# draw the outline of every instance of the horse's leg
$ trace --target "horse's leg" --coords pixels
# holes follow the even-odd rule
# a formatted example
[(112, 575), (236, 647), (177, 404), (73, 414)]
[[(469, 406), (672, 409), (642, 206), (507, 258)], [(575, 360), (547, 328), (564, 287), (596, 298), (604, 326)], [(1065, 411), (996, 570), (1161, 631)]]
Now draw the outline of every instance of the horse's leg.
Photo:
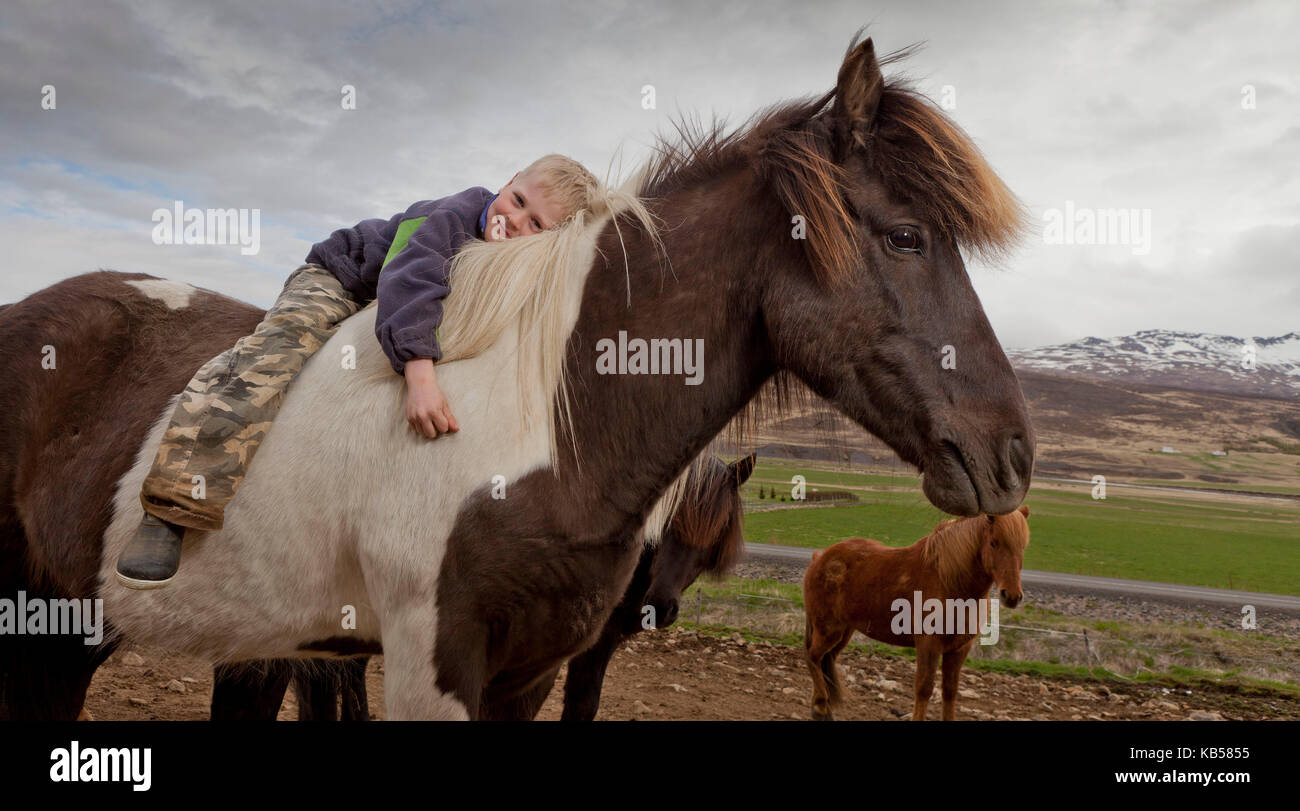
[(806, 660), (813, 681), (812, 720), (833, 720), (831, 708), (840, 702), (840, 689), (835, 664), (835, 655), (852, 635), (852, 629), (827, 629), (818, 627), (811, 618), (807, 621), (805, 638)]
[(557, 665), (532, 687), (521, 693), (504, 698), (492, 695), (491, 684), (485, 692), (480, 713), (480, 720), (506, 721), (530, 721), (535, 719), (547, 697), (550, 693), (561, 669)]
[(369, 712), (365, 678), (369, 657), (313, 662), (308, 673), (299, 672), (294, 678), (295, 692), (299, 708), (298, 721), (369, 721)]
[(230, 720), (275, 721), (292, 674), (292, 664), (282, 660), (262, 660), (218, 665), (214, 667), (214, 684), (209, 719), (216, 721)]
[(603, 682), (608, 665), (615, 652), (626, 637), (620, 631), (612, 630), (608, 624), (606, 630), (592, 647), (570, 660), (565, 685), (562, 721), (593, 721), (598, 712)]
[(308, 671), (297, 673), (293, 680), (295, 695), (298, 705), (298, 721), (337, 721), (339, 717), (338, 700), (341, 688), (340, 662), (332, 661), (320, 661), (307, 664)]
[(341, 721), (370, 721), (366, 673), (370, 657), (361, 657), (340, 662), (341, 676), (340, 703)]
[(444, 672), (437, 671), (434, 664), (435, 650), (434, 619), (429, 612), (406, 607), (385, 622), (382, 639), (385, 661), (384, 683), (386, 716), (389, 720), (468, 720), (478, 715), (486, 671), (486, 630), (477, 631), (467, 623), (445, 637), (446, 649), (438, 648), (439, 660), (450, 664)]
[[(82, 634), (7, 634), (0, 642), (0, 720), (76, 720), (84, 709), (85, 696), (96, 669), (118, 647), (116, 641), (87, 645)], [(16, 556), (11, 567), (7, 560), (0, 560), (0, 595), (14, 601), (21, 590), (28, 600), (68, 598), (45, 590), (31, 583), (25, 571), (25, 561)], [(0, 551), (21, 550), (27, 547), (25, 533), (15, 522), (0, 524)], [(114, 639), (114, 635), (101, 615), (102, 631), (105, 640)]]
[(917, 665), (915, 681), (915, 697), (912, 721), (925, 721), (929, 701), (933, 691), (936, 669), (940, 661), (938, 640), (929, 636), (918, 634), (916, 638), (916, 659)]
[(945, 653), (942, 658), (942, 719), (946, 721), (955, 720), (955, 710), (960, 673), (964, 662), (968, 655), (974, 640), (956, 650)]
[(15, 635), (4, 640), (0, 654), (0, 721), (15, 720), (78, 720), (85, 709), (85, 697), (97, 667), (116, 649), (117, 643), (87, 646), (79, 635), (41, 635)]

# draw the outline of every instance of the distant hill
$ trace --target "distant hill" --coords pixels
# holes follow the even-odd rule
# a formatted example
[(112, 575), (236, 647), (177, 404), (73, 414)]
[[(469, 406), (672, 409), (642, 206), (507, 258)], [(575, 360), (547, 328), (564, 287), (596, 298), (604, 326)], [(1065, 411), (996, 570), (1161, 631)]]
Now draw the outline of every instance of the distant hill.
[[(1247, 339), (1229, 336), (1159, 330), (1143, 330), (1132, 335), (1108, 338), (1089, 337), (1069, 343), (1030, 349), (1007, 350), (1007, 354), (1016, 368), (1048, 374), (1088, 379), (1155, 385), (1191, 390), (1300, 399), (1300, 333), (1294, 332), (1276, 337), (1255, 337)], [(1247, 345), (1254, 346), (1254, 370), (1245, 367)]]

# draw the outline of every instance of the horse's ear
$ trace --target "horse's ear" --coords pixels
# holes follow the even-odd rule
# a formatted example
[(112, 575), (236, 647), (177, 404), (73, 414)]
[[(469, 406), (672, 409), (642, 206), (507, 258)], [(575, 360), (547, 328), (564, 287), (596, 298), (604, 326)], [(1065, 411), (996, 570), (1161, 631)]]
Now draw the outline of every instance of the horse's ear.
[(842, 154), (846, 148), (866, 148), (866, 134), (875, 116), (883, 91), (884, 82), (872, 40), (868, 38), (847, 55), (839, 71), (834, 104), (831, 113), (839, 141), (838, 146)]
[(1029, 508), (1025, 505), (1023, 505), (1019, 508), (1019, 512), (1026, 518), (1028, 518), (1030, 514)]
[(745, 457), (734, 462), (728, 465), (736, 480), (736, 486), (739, 487), (744, 484), (753, 472), (756, 462), (756, 451)]

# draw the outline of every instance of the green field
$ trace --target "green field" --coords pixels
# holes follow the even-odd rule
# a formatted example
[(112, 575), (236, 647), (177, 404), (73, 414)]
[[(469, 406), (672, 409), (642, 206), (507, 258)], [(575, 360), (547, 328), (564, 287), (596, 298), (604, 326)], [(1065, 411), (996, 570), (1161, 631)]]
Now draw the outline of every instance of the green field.
[[(1023, 565), (1031, 569), (1300, 595), (1300, 502), (1275, 502), (1252, 499), (1232, 500), (1111, 487), (1105, 500), (1092, 500), (1090, 485), (1079, 484), (1074, 490), (1062, 485), (1033, 486), (1025, 502), (1031, 509), (1032, 540)], [(852, 490), (861, 500), (858, 504), (748, 512), (745, 519), (745, 539), (750, 542), (821, 548), (848, 537), (872, 537), (892, 546), (907, 545), (929, 533), (945, 516), (924, 499), (917, 476), (820, 470), (799, 463), (761, 463), (744, 489), (747, 511), (761, 505), (791, 505), (756, 498), (760, 485), (789, 497), (791, 477), (797, 473), (806, 477), (808, 488)]]

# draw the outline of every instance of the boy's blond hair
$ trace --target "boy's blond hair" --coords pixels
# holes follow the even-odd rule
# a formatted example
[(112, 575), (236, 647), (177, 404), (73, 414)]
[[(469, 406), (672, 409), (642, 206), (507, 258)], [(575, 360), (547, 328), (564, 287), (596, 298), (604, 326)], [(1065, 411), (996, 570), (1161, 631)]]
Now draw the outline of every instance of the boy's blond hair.
[(548, 154), (532, 163), (520, 172), (521, 177), (526, 177), (542, 188), (550, 199), (557, 203), (565, 210), (565, 222), (579, 211), (590, 211), (594, 208), (602, 187), (598, 179), (579, 162), (560, 154)]

